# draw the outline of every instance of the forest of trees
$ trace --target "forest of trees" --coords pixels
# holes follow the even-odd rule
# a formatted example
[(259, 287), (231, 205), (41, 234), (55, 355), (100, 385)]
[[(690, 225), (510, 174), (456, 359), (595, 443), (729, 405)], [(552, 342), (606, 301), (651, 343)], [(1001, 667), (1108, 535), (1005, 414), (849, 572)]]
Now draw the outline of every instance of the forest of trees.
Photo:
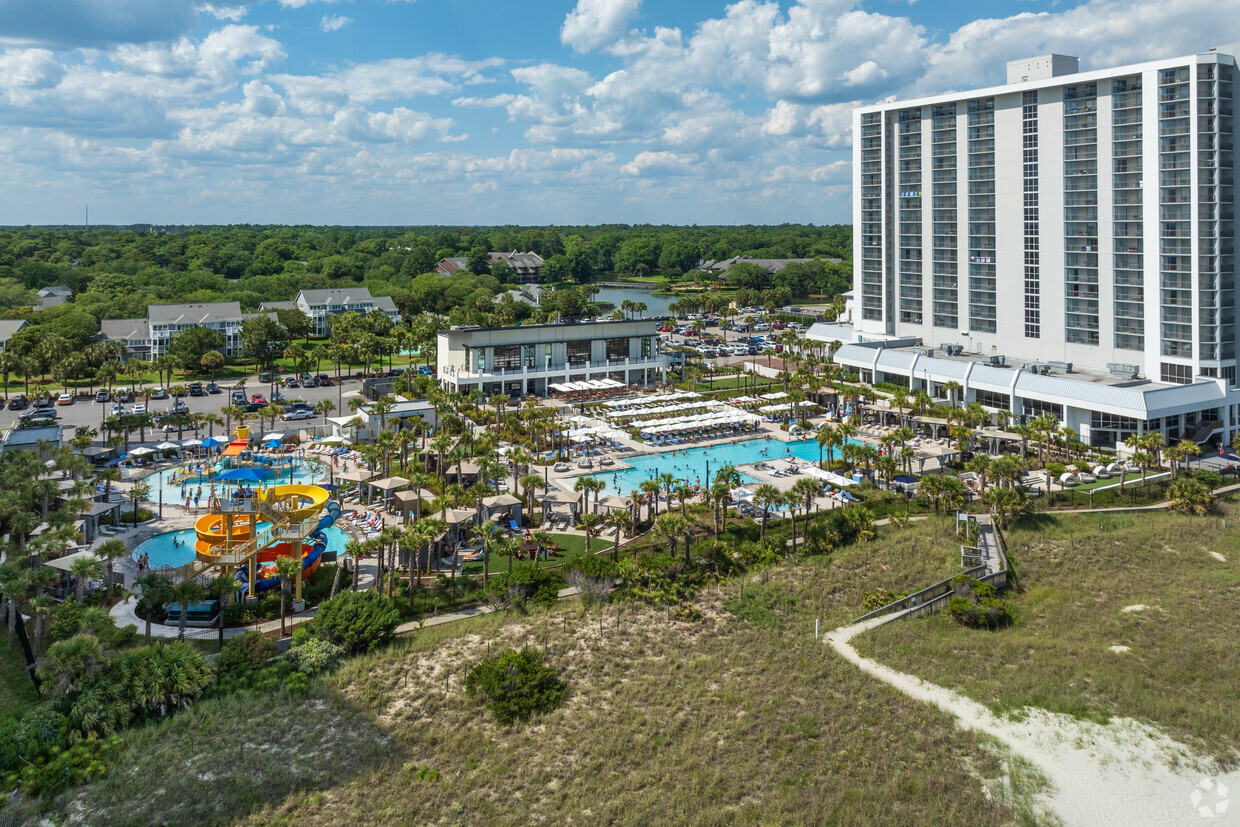
[[(96, 228), (0, 228), (0, 318), (24, 319), (72, 352), (82, 352), (98, 331), (100, 320), (144, 317), (150, 304), (238, 301), (245, 312), (257, 310), (261, 302), (293, 299), (299, 290), (361, 283), (377, 296), (391, 296), (406, 320), (430, 313), (446, 317), (453, 323), (512, 323), (530, 317), (531, 309), (519, 303), (494, 301), (513, 279), (505, 264), (490, 265), (487, 251), (534, 251), (545, 259), (543, 282), (587, 284), (604, 279), (662, 276), (672, 282), (698, 279), (697, 263), (736, 256), (823, 259), (792, 266), (776, 276), (754, 267), (737, 267), (733, 286), (761, 292), (775, 288), (795, 298), (810, 294), (832, 296), (851, 286), (851, 228), (846, 226), (705, 227), (615, 226), (544, 228), (365, 228), (272, 226)], [(54, 285), (70, 286), (74, 297), (64, 305), (38, 310), (37, 289)], [(445, 277), (431, 272), (441, 257), (465, 257), (471, 271)]]

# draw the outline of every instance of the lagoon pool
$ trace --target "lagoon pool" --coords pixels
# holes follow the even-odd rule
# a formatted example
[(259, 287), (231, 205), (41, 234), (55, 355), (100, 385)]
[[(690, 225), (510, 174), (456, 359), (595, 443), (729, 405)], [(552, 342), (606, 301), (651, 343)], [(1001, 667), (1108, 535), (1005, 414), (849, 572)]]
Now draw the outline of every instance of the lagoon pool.
[[(204, 510), (198, 513), (205, 513), (210, 495), (211, 484), (194, 482), (184, 485), (174, 484), (169, 481), (182, 467), (178, 466), (157, 472), (146, 477), (145, 481), (151, 488), (146, 500), (153, 504), (163, 503), (167, 505), (184, 505), (186, 494), (192, 498), (201, 487), (201, 497), (199, 506)], [(267, 486), (292, 483), (299, 484), (311, 484), (325, 481), (330, 473), (326, 469), (320, 474), (315, 474), (305, 465), (299, 465), (290, 472), (282, 469), (278, 475), (274, 475), (261, 484)], [(237, 483), (226, 483), (232, 490), (236, 488)], [(223, 488), (226, 484), (221, 482), (217, 488)], [(218, 463), (212, 463), (214, 467), (218, 468)]]
[[(634, 468), (592, 474), (608, 483), (605, 493), (626, 496), (645, 480), (669, 471), (678, 479), (691, 484), (706, 484), (708, 463), (712, 475), (724, 464), (736, 466), (795, 456), (801, 460), (817, 462), (820, 456), (820, 445), (814, 440), (787, 442), (769, 438), (761, 438), (742, 441), (734, 444), (728, 443), (696, 448), (679, 448), (673, 451), (623, 458)], [(741, 472), (742, 482), (755, 482), (755, 478)]]
[[(179, 567), (192, 562), (196, 556), (194, 547), (197, 537), (193, 528), (179, 531), (163, 533), (150, 538), (137, 546), (130, 554), (135, 558), (148, 553), (152, 570), (162, 566)], [(349, 539), (348, 534), (340, 527), (333, 525), (324, 530), (327, 541), (327, 550), (343, 554)], [(259, 524), (260, 529), (270, 527), (270, 523), (263, 522)]]

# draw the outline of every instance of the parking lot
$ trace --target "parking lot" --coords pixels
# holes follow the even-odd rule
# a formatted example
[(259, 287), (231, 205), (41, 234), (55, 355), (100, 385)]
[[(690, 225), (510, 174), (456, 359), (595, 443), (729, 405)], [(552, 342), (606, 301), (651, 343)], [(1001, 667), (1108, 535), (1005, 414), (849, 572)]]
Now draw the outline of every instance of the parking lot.
[[(243, 389), (248, 397), (259, 393), (269, 400), (273, 399), (273, 384), (259, 384), (256, 377), (250, 377), (242, 383), (220, 384), (221, 393), (195, 397), (187, 395), (181, 398), (188, 413), (219, 413), (221, 409), (231, 403), (231, 393), (234, 388)], [(303, 401), (312, 406), (325, 398), (338, 406), (333, 415), (348, 412), (346, 392), (361, 390), (361, 379), (344, 379), (342, 385), (337, 385), (332, 374), (332, 386), (294, 389), (278, 388), (284, 399), (279, 403), (286, 406), (292, 401)], [(78, 398), (72, 405), (53, 405), (58, 418), (57, 423), (71, 428), (86, 427), (99, 428), (104, 419), (112, 415), (113, 403)], [(147, 412), (157, 418), (171, 412), (176, 401), (170, 396), (156, 401), (140, 395), (135, 397), (135, 401), (124, 405), (126, 413), (132, 413), (135, 404), (145, 404)], [(34, 409), (33, 396), (31, 406), (21, 411), (5, 409), (0, 420), (6, 428), (15, 425), (20, 416)], [(65, 439), (72, 439), (72, 432), (65, 432)], [(153, 389), (148, 386), (142, 390), (148, 392)]]

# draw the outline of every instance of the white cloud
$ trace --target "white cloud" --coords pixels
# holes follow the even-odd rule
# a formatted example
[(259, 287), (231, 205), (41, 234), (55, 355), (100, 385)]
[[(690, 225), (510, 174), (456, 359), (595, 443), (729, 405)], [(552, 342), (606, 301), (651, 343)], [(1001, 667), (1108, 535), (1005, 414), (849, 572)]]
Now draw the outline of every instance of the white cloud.
[(672, 152), (662, 151), (658, 152), (644, 151), (637, 154), (631, 161), (620, 168), (623, 173), (630, 175), (643, 175), (650, 171), (657, 171), (665, 173), (682, 173), (697, 160), (695, 155), (680, 155)]
[(334, 32), (353, 22), (353, 18), (342, 15), (336, 15), (332, 16), (324, 15), (320, 22), (320, 27), (323, 32)]
[(0, 56), (0, 88), (19, 88), (31, 90), (49, 89), (55, 87), (66, 74), (65, 68), (55, 57), (53, 52), (43, 49), (6, 49)]
[(292, 103), (307, 114), (324, 115), (346, 105), (366, 105), (380, 101), (399, 100), (422, 95), (440, 95), (455, 91), (464, 83), (476, 82), (487, 69), (502, 65), (502, 60), (492, 58), (475, 62), (437, 53), (414, 58), (397, 58), (359, 64), (327, 75), (272, 75), (271, 79), (285, 88)]
[(200, 7), (201, 12), (202, 11), (210, 14), (217, 19), (236, 23), (245, 17), (248, 12), (248, 8), (244, 6), (236, 6), (232, 7), (224, 6), (215, 6), (211, 4), (206, 4)]
[(577, 52), (586, 52), (612, 44), (625, 30), (630, 20), (637, 14), (641, 0), (578, 0), (577, 5), (567, 14), (561, 29), (561, 42), (572, 47)]

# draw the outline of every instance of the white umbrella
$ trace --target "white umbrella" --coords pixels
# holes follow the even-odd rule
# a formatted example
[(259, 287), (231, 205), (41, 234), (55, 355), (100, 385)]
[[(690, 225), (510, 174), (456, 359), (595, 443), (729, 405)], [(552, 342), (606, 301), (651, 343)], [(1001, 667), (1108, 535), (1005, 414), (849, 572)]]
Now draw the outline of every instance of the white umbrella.
[(156, 453), (157, 452), (153, 449), (140, 446), (130, 451), (129, 453), (134, 456), (143, 456)]
[(191, 439), (183, 442), (181, 447), (197, 447), (203, 444), (201, 440), (195, 439)]
[(154, 447), (159, 451), (175, 450), (180, 450), (180, 446), (175, 443), (171, 442), (163, 442)]
[(338, 435), (332, 435), (317, 441), (322, 444), (339, 444), (345, 442), (344, 438)]
[(275, 440), (281, 441), (286, 438), (284, 432), (272, 432), (263, 436), (260, 441), (264, 442)]

